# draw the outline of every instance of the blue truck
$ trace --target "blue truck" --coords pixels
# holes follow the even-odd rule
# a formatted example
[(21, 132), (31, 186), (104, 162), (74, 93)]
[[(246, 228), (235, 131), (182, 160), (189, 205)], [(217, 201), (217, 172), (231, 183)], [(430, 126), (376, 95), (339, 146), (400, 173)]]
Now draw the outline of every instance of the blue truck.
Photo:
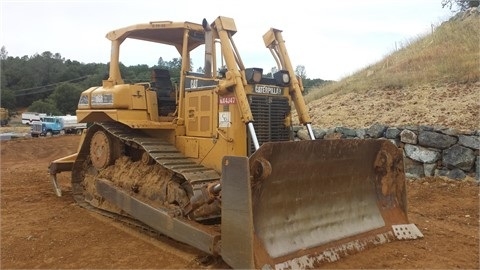
[(63, 123), (61, 118), (56, 116), (45, 116), (41, 118), (41, 121), (38, 121), (32, 122), (31, 127), (31, 136), (33, 137), (46, 136), (50, 136), (58, 134), (63, 134), (64, 132)]
[(78, 123), (76, 116), (67, 115), (63, 116), (42, 116), (39, 121), (32, 122), (31, 127), (31, 137), (47, 136), (47, 137), (58, 134), (62, 135), (68, 133), (79, 134), (87, 127), (85, 123)]

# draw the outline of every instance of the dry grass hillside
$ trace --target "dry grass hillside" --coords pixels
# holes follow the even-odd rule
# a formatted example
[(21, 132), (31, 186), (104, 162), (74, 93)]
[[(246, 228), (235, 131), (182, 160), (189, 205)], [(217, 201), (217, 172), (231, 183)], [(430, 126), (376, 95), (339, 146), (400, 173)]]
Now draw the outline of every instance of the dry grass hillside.
[(402, 48), (388, 55), (384, 59), (341, 80), (310, 91), (306, 98), (314, 126), (329, 128), (339, 126), (355, 128), (368, 127), (375, 123), (399, 126), (404, 125), (426, 125), (441, 126), (463, 130), (480, 130), (480, 10), (472, 9), (463, 14), (460, 14), (441, 24), (430, 34), (412, 40)]

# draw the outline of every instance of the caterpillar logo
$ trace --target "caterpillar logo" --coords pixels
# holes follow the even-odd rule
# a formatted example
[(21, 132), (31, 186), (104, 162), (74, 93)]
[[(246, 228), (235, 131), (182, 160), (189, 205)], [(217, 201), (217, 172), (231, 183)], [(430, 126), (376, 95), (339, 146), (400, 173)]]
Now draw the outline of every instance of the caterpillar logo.
[(280, 87), (264, 85), (255, 85), (254, 92), (260, 94), (280, 95), (282, 95), (282, 90)]

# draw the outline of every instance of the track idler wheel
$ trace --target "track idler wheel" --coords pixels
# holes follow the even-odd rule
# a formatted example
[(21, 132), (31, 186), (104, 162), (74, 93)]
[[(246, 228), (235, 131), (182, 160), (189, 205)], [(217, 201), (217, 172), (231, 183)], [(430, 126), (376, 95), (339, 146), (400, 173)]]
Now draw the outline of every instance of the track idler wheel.
[(98, 130), (100, 131), (96, 131), (92, 137), (90, 145), (90, 156), (93, 166), (97, 169), (102, 169), (112, 164), (113, 160), (113, 153), (112, 142), (108, 135), (102, 130)]

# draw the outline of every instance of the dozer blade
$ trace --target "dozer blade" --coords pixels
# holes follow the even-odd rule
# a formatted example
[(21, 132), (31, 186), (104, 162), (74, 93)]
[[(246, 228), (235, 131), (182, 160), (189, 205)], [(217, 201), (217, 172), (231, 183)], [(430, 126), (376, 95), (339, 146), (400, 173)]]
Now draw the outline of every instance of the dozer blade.
[(49, 171), (50, 177), (55, 194), (59, 197), (63, 196), (62, 195), (62, 190), (61, 192), (60, 186), (57, 181), (57, 174), (66, 171), (72, 171), (72, 168), (76, 158), (77, 158), (78, 153), (76, 153), (71, 155), (52, 161), (49, 166)]
[(314, 268), (326, 262), (334, 261), (346, 255), (356, 253), (368, 247), (398, 239), (413, 239), (424, 237), (414, 224), (408, 224), (407, 211), (406, 190), (402, 152), (390, 142), (385, 140), (321, 140), (311, 141), (268, 143), (261, 146), (250, 158), (234, 157), (225, 157), (223, 161), (222, 184), (222, 256), (225, 261), (236, 268)]

